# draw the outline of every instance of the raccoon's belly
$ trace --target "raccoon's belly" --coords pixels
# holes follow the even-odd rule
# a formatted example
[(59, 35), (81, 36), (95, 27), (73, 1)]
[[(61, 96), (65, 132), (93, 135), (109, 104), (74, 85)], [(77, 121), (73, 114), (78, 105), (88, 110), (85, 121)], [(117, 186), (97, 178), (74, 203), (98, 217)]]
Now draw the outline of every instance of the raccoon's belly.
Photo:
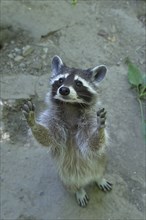
[(87, 184), (95, 180), (100, 173), (101, 173), (101, 169), (103, 169), (98, 161), (98, 157), (90, 158), (86, 159), (82, 157), (76, 153), (69, 156), (67, 152), (63, 157), (61, 156), (58, 161), (58, 169), (60, 177), (64, 184), (68, 186), (75, 186), (78, 188)]
[(57, 161), (59, 175), (64, 184), (69, 186), (74, 185), (77, 187), (80, 187), (86, 185), (101, 176), (105, 167), (106, 161), (105, 159), (104, 148), (106, 144), (105, 142), (102, 147), (101, 145), (99, 150), (98, 148), (97, 154), (93, 153), (89, 147), (85, 155), (79, 148), (80, 147), (76, 145), (76, 141), (73, 140), (75, 139), (70, 138), (69, 141), (66, 146), (63, 147), (61, 151), (59, 151), (59, 154), (56, 161)]

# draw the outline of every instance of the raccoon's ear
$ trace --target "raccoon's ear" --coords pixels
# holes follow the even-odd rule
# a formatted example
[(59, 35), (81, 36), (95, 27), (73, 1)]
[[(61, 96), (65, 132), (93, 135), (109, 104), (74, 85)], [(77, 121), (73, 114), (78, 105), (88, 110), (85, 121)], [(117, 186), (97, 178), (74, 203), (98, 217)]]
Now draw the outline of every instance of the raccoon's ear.
[(93, 80), (93, 81), (98, 82), (102, 81), (103, 80), (105, 76), (107, 71), (107, 67), (104, 65), (99, 65), (101, 66), (97, 66), (92, 69), (91, 69)]
[(63, 67), (63, 63), (60, 57), (56, 55), (52, 58), (51, 68), (53, 77), (54, 76), (60, 74), (61, 70), (62, 65)]

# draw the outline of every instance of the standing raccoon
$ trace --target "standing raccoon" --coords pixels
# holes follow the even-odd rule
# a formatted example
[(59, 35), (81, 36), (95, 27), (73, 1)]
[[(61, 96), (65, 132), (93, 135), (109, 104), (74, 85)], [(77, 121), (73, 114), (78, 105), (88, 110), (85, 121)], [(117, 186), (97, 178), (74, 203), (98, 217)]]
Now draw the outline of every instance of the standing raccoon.
[(42, 113), (37, 121), (35, 119), (35, 106), (29, 101), (23, 106), (23, 112), (36, 140), (44, 146), (50, 147), (52, 155), (56, 160), (58, 171), (62, 181), (68, 190), (75, 193), (78, 204), (82, 207), (84, 207), (88, 204), (89, 198), (84, 189), (85, 186), (90, 183), (95, 182), (100, 189), (104, 191), (110, 191), (112, 188), (112, 184), (103, 177), (106, 165), (105, 148), (107, 144), (107, 135), (105, 127), (106, 111), (102, 108), (97, 110), (98, 106), (97, 104), (98, 98), (97, 89), (99, 82), (103, 80), (108, 69), (103, 65), (98, 66), (85, 70), (67, 67), (62, 61), (59, 56), (53, 56), (51, 67), (52, 69), (52, 75), (50, 80), (51, 88), (46, 97), (46, 101), (48, 105), (48, 109), (43, 113)]

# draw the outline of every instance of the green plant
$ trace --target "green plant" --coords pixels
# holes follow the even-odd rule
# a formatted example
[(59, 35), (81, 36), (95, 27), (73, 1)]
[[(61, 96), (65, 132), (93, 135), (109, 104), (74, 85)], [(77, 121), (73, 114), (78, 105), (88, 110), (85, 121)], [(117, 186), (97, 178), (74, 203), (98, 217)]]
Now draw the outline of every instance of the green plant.
[(144, 116), (145, 109), (143, 108), (145, 107), (143, 101), (146, 100), (146, 75), (141, 73), (137, 66), (132, 63), (129, 58), (126, 58), (126, 63), (128, 66), (128, 80), (132, 87), (132, 88), (136, 89), (137, 95), (137, 99), (139, 103), (140, 107), (142, 123), (142, 127), (144, 132), (145, 138), (146, 136), (146, 115)]
[(72, 0), (72, 4), (75, 5), (77, 4), (77, 0)]

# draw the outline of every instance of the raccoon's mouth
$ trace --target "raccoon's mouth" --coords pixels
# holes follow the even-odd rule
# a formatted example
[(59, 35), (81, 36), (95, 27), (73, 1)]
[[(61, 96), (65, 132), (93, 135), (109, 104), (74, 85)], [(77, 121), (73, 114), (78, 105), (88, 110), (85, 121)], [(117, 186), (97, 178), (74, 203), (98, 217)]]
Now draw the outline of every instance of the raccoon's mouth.
[(68, 95), (69, 96), (65, 96), (59, 95), (58, 94), (54, 96), (54, 100), (55, 99), (65, 102), (74, 103), (84, 103), (83, 100), (77, 97), (75, 98), (76, 97), (71, 97)]

